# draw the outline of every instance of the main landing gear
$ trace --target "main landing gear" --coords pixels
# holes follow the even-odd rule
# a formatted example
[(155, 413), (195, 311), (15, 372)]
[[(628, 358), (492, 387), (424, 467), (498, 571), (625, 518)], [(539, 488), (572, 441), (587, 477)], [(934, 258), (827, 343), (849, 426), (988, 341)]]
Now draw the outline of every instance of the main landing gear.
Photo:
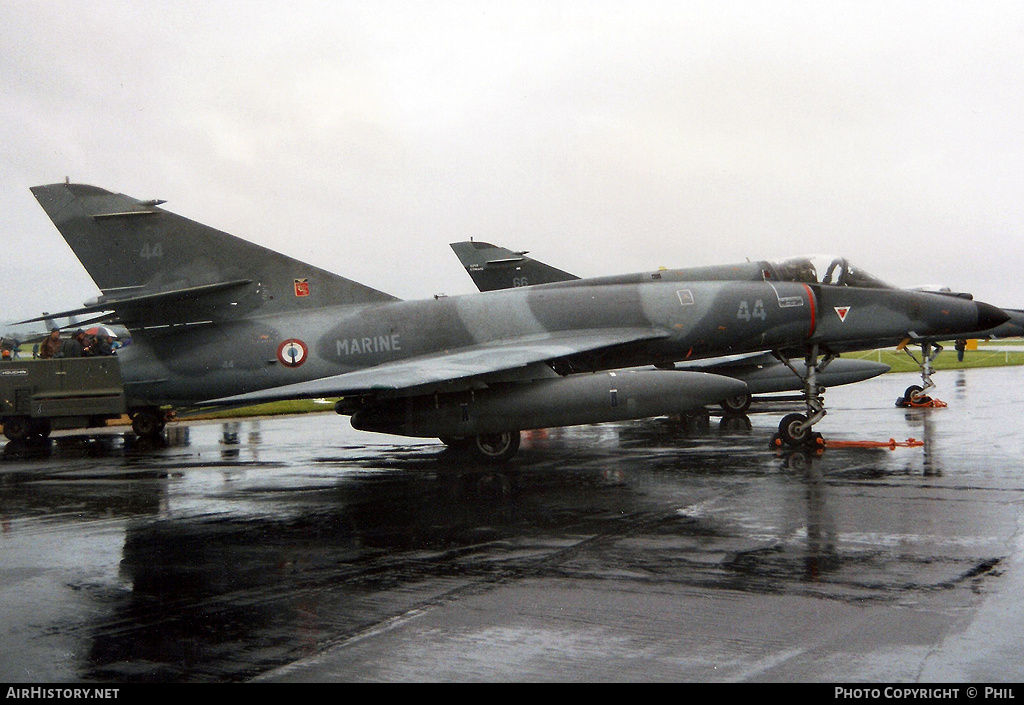
[(807, 411), (804, 415), (797, 413), (786, 415), (780, 423), (778, 433), (772, 438), (772, 445), (777, 447), (784, 444), (792, 447), (811, 446), (824, 446), (824, 441), (820, 433), (811, 430), (826, 414), (821, 394), (826, 390), (817, 383), (817, 376), (839, 355), (829, 352), (820, 358), (818, 344), (814, 344), (808, 349), (805, 359), (806, 372), (802, 375), (783, 354), (777, 351), (772, 353), (804, 382), (803, 396)]
[(441, 441), (450, 447), (466, 451), (475, 458), (486, 462), (503, 463), (511, 459), (518, 451), (520, 445), (521, 435), (519, 431), (504, 432), (484, 434), (466, 437), (440, 437)]
[(150, 439), (154, 439), (160, 436), (166, 426), (167, 420), (167, 414), (157, 407), (148, 407), (135, 411), (131, 416), (133, 430), (139, 437)]
[(906, 343), (901, 344), (901, 347), (921, 369), (922, 386), (912, 385), (905, 390), (904, 395), (896, 400), (896, 406), (907, 408), (916, 408), (940, 406), (944, 406), (944, 403), (934, 399), (928, 393), (936, 387), (930, 376), (934, 370), (932, 363), (944, 349), (938, 343), (922, 342), (921, 346), (922, 356), (920, 360), (912, 353)]

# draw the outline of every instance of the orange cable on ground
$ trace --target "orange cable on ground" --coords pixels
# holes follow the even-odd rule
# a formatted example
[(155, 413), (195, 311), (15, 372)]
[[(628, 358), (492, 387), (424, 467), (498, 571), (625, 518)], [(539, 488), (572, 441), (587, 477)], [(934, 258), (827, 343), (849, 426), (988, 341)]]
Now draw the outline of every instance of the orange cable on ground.
[(841, 441), (827, 440), (825, 443), (826, 447), (843, 448), (888, 448), (893, 450), (897, 447), (919, 447), (924, 445), (924, 441), (919, 441), (911, 437), (905, 441), (899, 442), (892, 438), (887, 441)]

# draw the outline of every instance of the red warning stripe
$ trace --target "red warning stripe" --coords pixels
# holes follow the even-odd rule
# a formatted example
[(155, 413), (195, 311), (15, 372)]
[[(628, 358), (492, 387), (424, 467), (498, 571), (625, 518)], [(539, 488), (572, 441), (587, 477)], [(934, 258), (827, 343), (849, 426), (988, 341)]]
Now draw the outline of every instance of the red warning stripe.
[(812, 289), (806, 284), (803, 285), (807, 293), (810, 310), (810, 328), (806, 338), (812, 337), (816, 331), (816, 303)]

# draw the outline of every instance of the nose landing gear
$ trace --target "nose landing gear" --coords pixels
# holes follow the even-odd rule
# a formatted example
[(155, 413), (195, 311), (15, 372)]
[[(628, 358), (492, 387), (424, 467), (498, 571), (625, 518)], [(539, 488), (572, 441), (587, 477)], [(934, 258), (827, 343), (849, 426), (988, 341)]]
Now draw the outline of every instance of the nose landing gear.
[(911, 352), (905, 340), (900, 346), (921, 369), (922, 386), (912, 385), (905, 390), (904, 395), (896, 399), (896, 406), (904, 408), (922, 408), (940, 406), (946, 406), (943, 402), (933, 399), (928, 393), (936, 387), (930, 375), (934, 372), (932, 363), (944, 349), (937, 343), (921, 342), (922, 356), (920, 360)]
[(801, 374), (785, 355), (777, 351), (772, 353), (804, 382), (803, 396), (807, 411), (803, 414), (796, 413), (785, 416), (780, 423), (778, 433), (772, 438), (772, 445), (778, 447), (784, 444), (792, 447), (809, 446), (824, 446), (824, 441), (821, 434), (812, 430), (813, 426), (826, 416), (822, 395), (826, 389), (817, 383), (817, 377), (838, 355), (829, 351), (823, 356), (819, 355), (819, 344), (813, 344), (809, 348), (805, 357), (806, 374)]

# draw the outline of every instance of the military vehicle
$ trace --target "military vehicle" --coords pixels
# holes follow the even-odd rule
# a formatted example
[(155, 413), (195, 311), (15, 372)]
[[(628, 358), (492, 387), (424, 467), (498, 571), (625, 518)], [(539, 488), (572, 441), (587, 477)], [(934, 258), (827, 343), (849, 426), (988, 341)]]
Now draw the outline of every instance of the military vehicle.
[(0, 423), (7, 438), (18, 442), (32, 436), (47, 437), (53, 429), (103, 426), (107, 420), (119, 418), (128, 411), (118, 359), (114, 356), (17, 360), (0, 364)]

